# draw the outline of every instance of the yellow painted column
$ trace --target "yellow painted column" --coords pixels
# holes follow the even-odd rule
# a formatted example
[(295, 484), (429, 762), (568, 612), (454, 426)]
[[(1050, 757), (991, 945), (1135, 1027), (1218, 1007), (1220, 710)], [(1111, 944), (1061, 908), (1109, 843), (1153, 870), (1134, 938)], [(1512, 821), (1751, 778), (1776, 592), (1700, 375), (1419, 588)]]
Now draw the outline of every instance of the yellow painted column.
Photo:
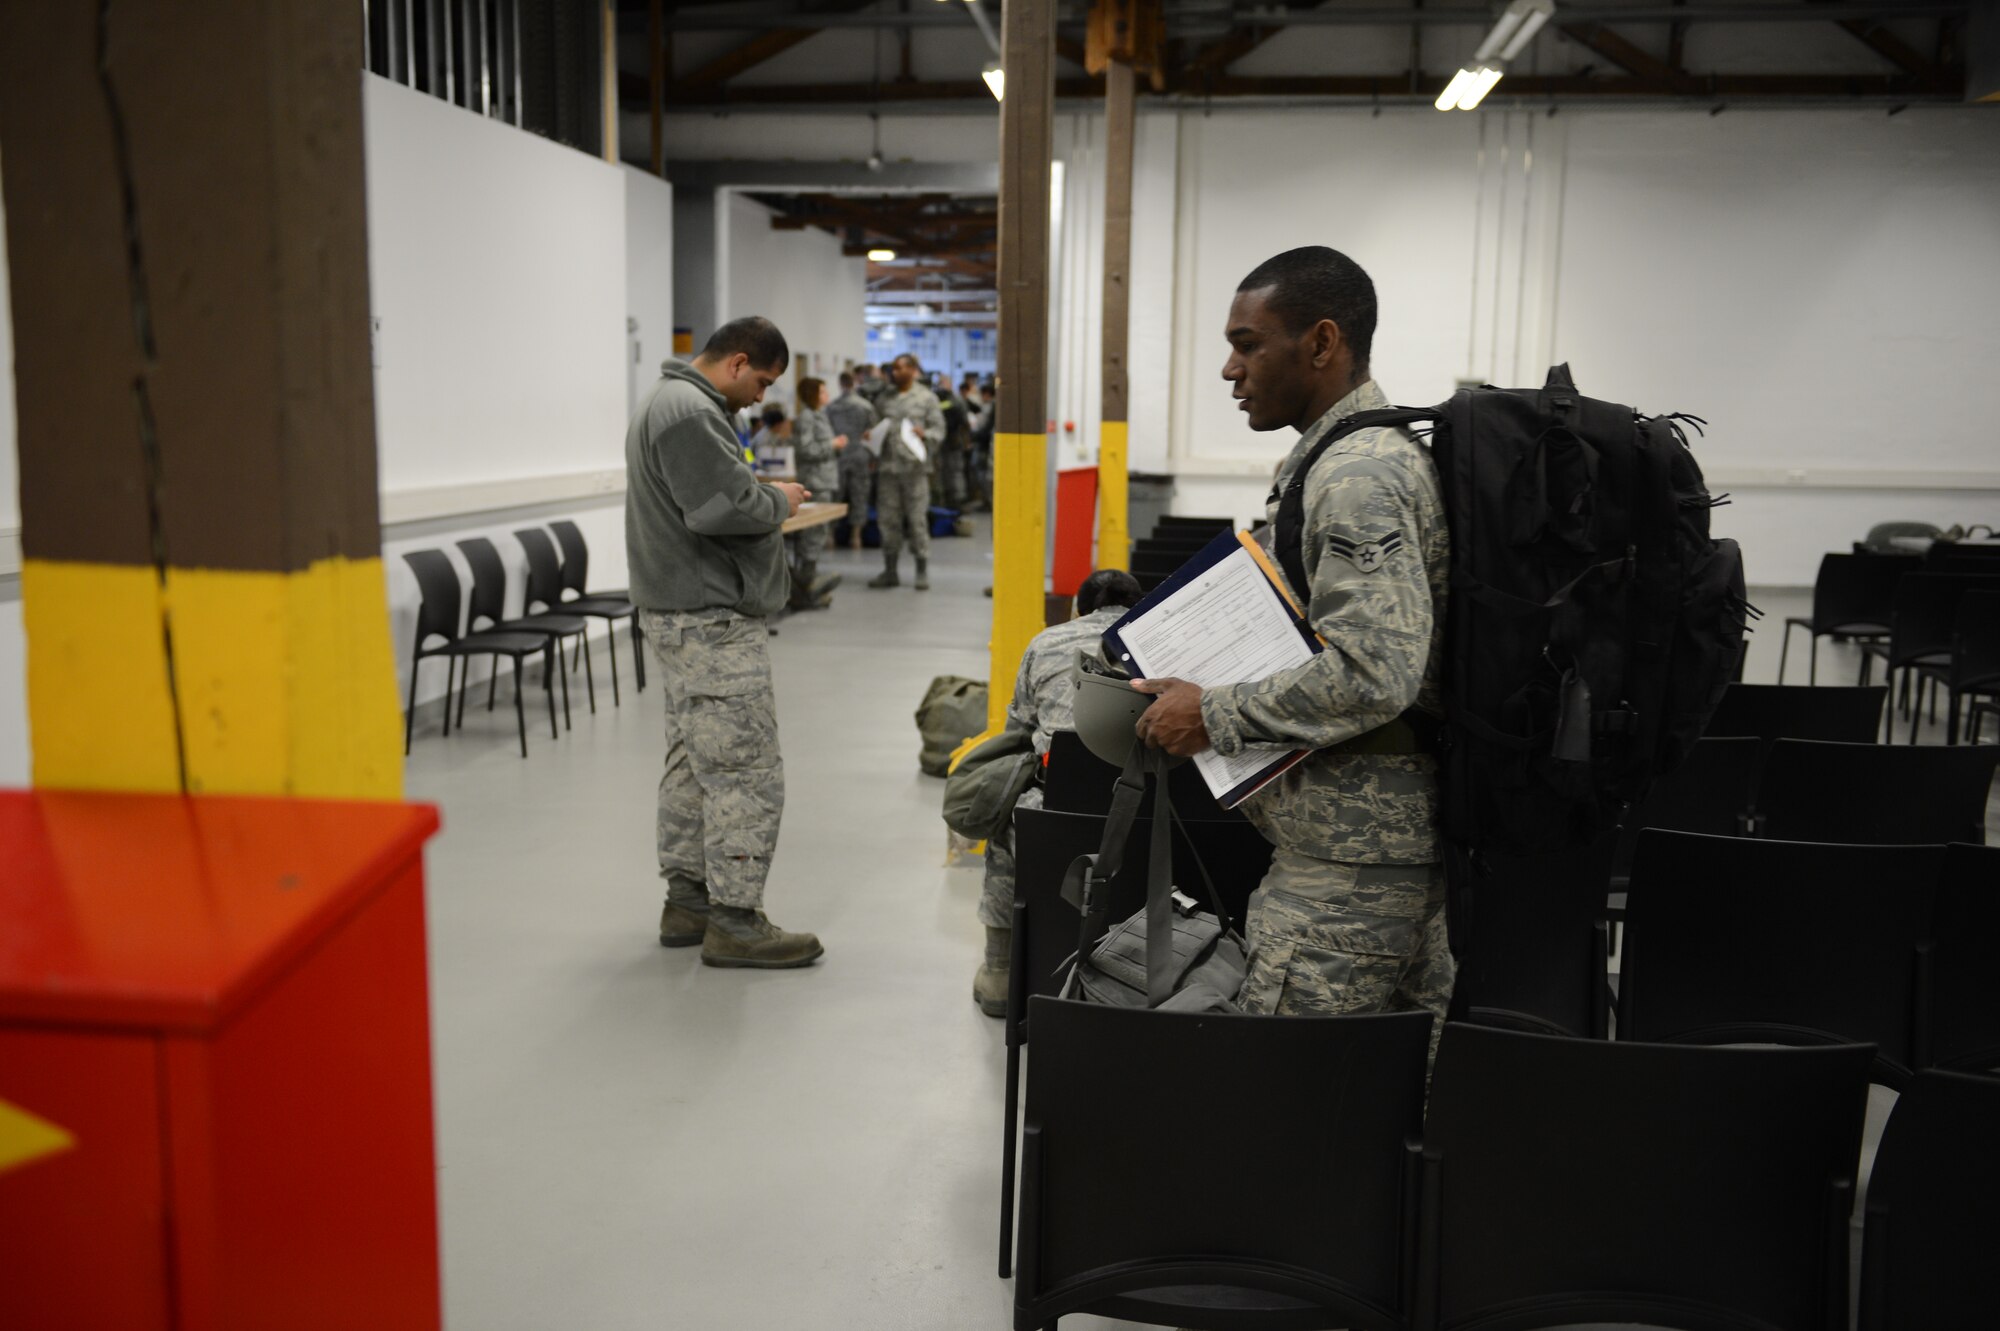
[(1046, 435), (1037, 433), (996, 433), (994, 437), (994, 521), (993, 616), (990, 642), (989, 733), (1001, 730), (1020, 660), (1030, 640), (1045, 627), (1044, 599), (1046, 540)]

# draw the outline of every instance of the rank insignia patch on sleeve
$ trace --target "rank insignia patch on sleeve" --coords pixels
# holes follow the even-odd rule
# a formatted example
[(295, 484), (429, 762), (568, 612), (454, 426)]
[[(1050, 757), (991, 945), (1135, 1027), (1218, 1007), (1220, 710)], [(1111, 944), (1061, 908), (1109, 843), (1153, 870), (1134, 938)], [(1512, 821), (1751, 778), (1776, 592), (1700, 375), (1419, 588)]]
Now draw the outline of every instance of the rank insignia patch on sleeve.
[(1358, 542), (1336, 534), (1329, 537), (1328, 550), (1330, 554), (1347, 559), (1361, 573), (1371, 573), (1380, 568), (1403, 544), (1403, 538), (1399, 528), (1380, 538)]

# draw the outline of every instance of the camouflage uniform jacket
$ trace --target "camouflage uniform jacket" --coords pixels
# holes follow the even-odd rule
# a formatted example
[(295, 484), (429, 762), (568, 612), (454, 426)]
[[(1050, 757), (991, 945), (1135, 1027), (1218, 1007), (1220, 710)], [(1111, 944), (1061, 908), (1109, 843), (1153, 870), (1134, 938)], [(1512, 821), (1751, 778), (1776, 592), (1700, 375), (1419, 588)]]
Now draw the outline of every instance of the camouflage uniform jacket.
[(846, 435), (852, 444), (859, 445), (863, 434), (878, 421), (879, 415), (872, 403), (857, 390), (847, 392), (836, 398), (823, 409), (835, 433)]
[[(1318, 751), (1244, 804), (1244, 812), (1274, 845), (1319, 859), (1364, 864), (1420, 864), (1438, 861), (1436, 760), (1429, 755), (1345, 753), (1327, 750), (1388, 723), (1414, 704), (1435, 715), (1442, 712), (1438, 683), (1449, 552), (1440, 484), (1429, 452), (1401, 429), (1369, 429), (1340, 440), (1317, 462), (1306, 481), (1302, 558), (1309, 579), (1308, 618), (1329, 646), (1309, 662), (1259, 681), (1204, 690), (1201, 711), (1213, 746), (1226, 756), (1253, 742), (1301, 745)], [(1308, 429), (1279, 471), (1279, 491), (1319, 438), (1349, 414), (1391, 405), (1372, 379), (1346, 396)]]
[(799, 411), (794, 424), (793, 443), (798, 479), (818, 500), (830, 495), (839, 484), (837, 453), (833, 446), (834, 431), (824, 410), (807, 408)]
[(878, 469), (890, 475), (928, 470), (929, 462), (918, 463), (900, 437), (901, 422), (907, 420), (915, 426), (932, 458), (936, 457), (945, 437), (946, 429), (943, 411), (935, 394), (922, 384), (915, 384), (909, 391), (885, 396), (878, 403), (882, 416), (893, 424), (883, 440)]
[(1097, 650), (1102, 635), (1128, 611), (1126, 606), (1106, 606), (1086, 615), (1046, 628), (1035, 636), (1025, 648), (1008, 708), (1008, 728), (1032, 731), (1036, 753), (1047, 753), (1054, 731), (1074, 729), (1074, 667), (1079, 649)]

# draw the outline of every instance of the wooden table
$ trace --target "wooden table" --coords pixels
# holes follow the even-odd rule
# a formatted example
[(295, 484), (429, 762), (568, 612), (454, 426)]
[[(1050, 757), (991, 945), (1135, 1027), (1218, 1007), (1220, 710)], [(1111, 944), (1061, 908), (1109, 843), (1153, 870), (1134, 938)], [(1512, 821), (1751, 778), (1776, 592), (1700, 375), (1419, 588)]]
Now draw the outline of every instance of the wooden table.
[(789, 535), (814, 527), (830, 524), (839, 521), (848, 514), (848, 505), (844, 503), (822, 503), (808, 502), (801, 505), (799, 511), (785, 520), (781, 529), (784, 534)]

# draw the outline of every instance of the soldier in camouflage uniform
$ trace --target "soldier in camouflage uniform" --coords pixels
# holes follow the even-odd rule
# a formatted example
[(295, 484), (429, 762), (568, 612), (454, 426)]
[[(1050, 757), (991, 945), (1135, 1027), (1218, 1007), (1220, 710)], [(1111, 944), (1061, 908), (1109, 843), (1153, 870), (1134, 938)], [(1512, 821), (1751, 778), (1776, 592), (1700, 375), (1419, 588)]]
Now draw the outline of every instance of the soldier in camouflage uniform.
[[(850, 443), (845, 436), (836, 434), (822, 405), (826, 388), (824, 382), (814, 377), (800, 380), (797, 390), (799, 410), (791, 434), (798, 480), (814, 500), (830, 501), (840, 485), (839, 454)], [(817, 566), (831, 542), (831, 525), (815, 525), (795, 535), (797, 561), (793, 569), (791, 605), (792, 609), (826, 608), (841, 578), (837, 574), (821, 575)]]
[(823, 953), (816, 936), (779, 930), (761, 909), (785, 798), (765, 619), (785, 602), (788, 578), (780, 527), (798, 508), (805, 490), (795, 483), (762, 484), (746, 464), (726, 413), (753, 405), (789, 362), (787, 343), (769, 320), (739, 319), (719, 328), (693, 363), (669, 362), (628, 429), (626, 522), (631, 598), (658, 661), (666, 711), (667, 758), (658, 793), (657, 856), (668, 891), (660, 922), (660, 942), (668, 947), (700, 945), (705, 965), (780, 969), (807, 965)]
[[(1073, 729), (1074, 673), (1078, 650), (1096, 648), (1103, 634), (1141, 598), (1141, 587), (1128, 572), (1107, 569), (1093, 572), (1078, 589), (1074, 605), (1076, 617), (1041, 631), (1025, 647), (1008, 709), (1007, 729), (1031, 732), (1036, 754), (1047, 754), (1054, 732)], [(974, 997), (983, 1012), (994, 1017), (1005, 1016), (1015, 881), (1013, 829), (1011, 819), (1005, 829), (988, 841), (984, 879), (978, 913), (986, 932), (986, 957), (975, 978)], [(1016, 809), (1043, 807), (1040, 785), (1031, 785), (1017, 801)]]
[[(1449, 550), (1440, 485), (1429, 453), (1401, 429), (1373, 429), (1350, 434), (1319, 459), (1306, 479), (1302, 557), (1310, 586), (1294, 589), (1328, 648), (1309, 662), (1260, 681), (1203, 690), (1179, 680), (1144, 681), (1136, 686), (1160, 696), (1139, 722), (1142, 736), (1173, 753), (1238, 753), (1245, 744), (1278, 743), (1316, 752), (1241, 806), (1276, 849), (1271, 869), (1251, 901), (1246, 931), (1251, 953), (1240, 1004), (1251, 1012), (1312, 1015), (1425, 1008), (1443, 1022), (1455, 972), (1445, 941), (1444, 885), (1437, 819), (1437, 765), (1404, 712), (1441, 716), (1438, 676)], [(1367, 370), (1376, 309), (1372, 284), (1359, 267), (1335, 251), (1313, 247), (1276, 256), (1245, 279), (1231, 308), (1228, 334), (1233, 350), (1223, 371), (1256, 430), (1294, 426), (1304, 433), (1279, 472), (1279, 493), (1312, 447), (1338, 420), (1390, 404)]]
[[(945, 440), (945, 420), (937, 397), (921, 380), (921, 369), (915, 357), (905, 353), (891, 365), (896, 391), (877, 402), (883, 418), (891, 423), (880, 448), (876, 478), (876, 506), (886, 570), (867, 584), (873, 588), (899, 587), (897, 564), (906, 535), (915, 557), (915, 589), (928, 590), (927, 568), (930, 543), (928, 524), (930, 459), (936, 457)], [(911, 424), (924, 442), (927, 458), (919, 460), (900, 437), (903, 422)]]

